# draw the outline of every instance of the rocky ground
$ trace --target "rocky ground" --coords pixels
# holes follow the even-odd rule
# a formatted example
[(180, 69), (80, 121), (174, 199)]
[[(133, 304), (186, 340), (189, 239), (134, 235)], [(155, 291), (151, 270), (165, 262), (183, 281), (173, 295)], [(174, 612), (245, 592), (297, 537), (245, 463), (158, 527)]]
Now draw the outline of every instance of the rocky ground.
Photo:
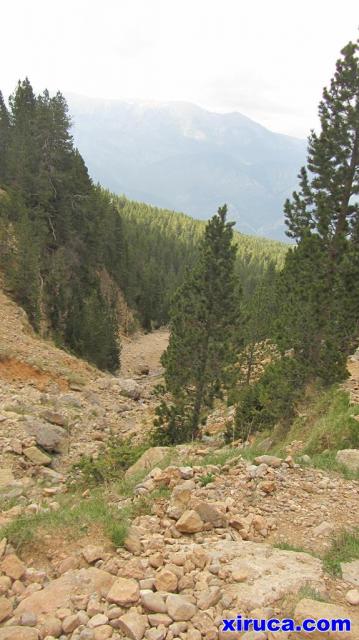
[[(309, 634), (313, 638), (359, 639), (359, 560), (343, 563), (341, 579), (327, 572), (322, 560), (331, 545), (332, 535), (359, 526), (359, 482), (296, 463), (290, 455), (285, 459), (264, 455), (251, 461), (244, 458), (245, 451), (218, 451), (219, 441), (212, 437), (205, 444), (177, 447), (176, 451), (160, 448), (151, 449), (126, 473), (127, 481), (133, 483), (133, 493), (122, 495), (116, 486), (104, 486), (95, 494), (117, 511), (131, 504), (138, 510), (125, 537), (124, 546), (114, 547), (100, 526), (74, 532), (58, 526), (20, 549), (0, 535), (0, 640), (100, 640), (124, 638), (140, 640), (223, 640), (221, 620), (239, 614), (262, 618), (294, 615), (299, 622), (304, 617), (350, 617), (354, 625), (351, 634)], [(165, 331), (124, 341), (122, 377), (105, 375), (33, 335), (22, 312), (1, 293), (0, 327), (0, 527), (32, 514), (61, 513), (63, 499), (73, 500), (73, 508), (92, 499), (92, 489), (74, 486), (72, 466), (84, 453), (96, 455), (111, 433), (139, 438), (151, 423), (156, 400), (152, 391), (161, 374), (159, 358), (169, 336)], [(306, 634), (251, 633), (232, 635), (245, 640), (298, 640)], [(354, 358), (351, 381), (347, 382), (354, 403), (359, 386)], [(211, 421), (214, 434), (228, 418), (216, 412)]]

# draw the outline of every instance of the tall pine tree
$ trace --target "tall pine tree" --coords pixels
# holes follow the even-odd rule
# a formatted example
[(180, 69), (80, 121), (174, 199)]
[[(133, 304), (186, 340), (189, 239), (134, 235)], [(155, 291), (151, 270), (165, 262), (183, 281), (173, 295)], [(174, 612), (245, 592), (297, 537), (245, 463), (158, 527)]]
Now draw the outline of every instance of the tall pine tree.
[(2, 93), (0, 90), (0, 185), (5, 183), (7, 178), (7, 171), (8, 149), (9, 144), (10, 140), (10, 120), (9, 113), (5, 104)]
[(347, 355), (353, 347), (357, 338), (359, 307), (348, 303), (348, 297), (359, 277), (355, 259), (359, 221), (359, 71), (358, 44), (349, 43), (342, 51), (330, 87), (324, 90), (319, 109), (321, 130), (319, 134), (312, 132), (309, 138), (307, 167), (300, 171), (300, 188), (285, 205), (286, 221), (288, 228), (288, 235), (297, 241), (297, 247), (288, 253), (283, 273), (280, 279), (279, 294), (281, 305), (278, 340), (283, 349), (294, 347), (296, 356), (306, 363), (309, 373), (319, 376), (329, 382), (345, 377)]
[(172, 394), (173, 405), (169, 406), (164, 403), (159, 408), (159, 418), (157, 422), (157, 435), (171, 442), (177, 442), (195, 438), (199, 435), (200, 425), (205, 418), (207, 409), (212, 406), (214, 398), (220, 396), (227, 380), (229, 369), (234, 362), (237, 354), (239, 303), (239, 288), (234, 270), (236, 254), (236, 247), (233, 243), (233, 224), (226, 220), (227, 209), (224, 205), (209, 221), (199, 248), (198, 260), (193, 269), (187, 275), (183, 284), (176, 292), (172, 305), (170, 326), (171, 332), (169, 345), (161, 360), (165, 368), (165, 377), (166, 389)]

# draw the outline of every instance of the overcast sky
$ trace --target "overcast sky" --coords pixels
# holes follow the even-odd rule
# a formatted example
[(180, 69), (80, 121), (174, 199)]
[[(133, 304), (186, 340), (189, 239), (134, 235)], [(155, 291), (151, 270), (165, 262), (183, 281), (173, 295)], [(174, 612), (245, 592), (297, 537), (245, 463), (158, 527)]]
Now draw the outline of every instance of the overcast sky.
[(6, 96), (12, 91), (18, 79), (28, 75), (37, 92), (46, 87), (96, 97), (123, 99), (183, 100), (193, 102), (212, 110), (239, 111), (273, 130), (306, 138), (310, 128), (316, 125), (317, 106), (323, 86), (330, 80), (340, 49), (349, 41), (358, 38), (359, 6), (357, 0), (246, 0), (13, 0), (2, 3), (0, 33), (0, 87)]

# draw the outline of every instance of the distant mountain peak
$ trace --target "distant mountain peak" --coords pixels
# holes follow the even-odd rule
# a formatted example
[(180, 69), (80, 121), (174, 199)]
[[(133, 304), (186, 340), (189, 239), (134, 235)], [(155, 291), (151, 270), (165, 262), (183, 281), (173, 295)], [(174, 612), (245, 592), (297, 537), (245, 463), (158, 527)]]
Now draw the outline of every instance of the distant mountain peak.
[(283, 203), (297, 185), (297, 175), (305, 159), (306, 141), (272, 132), (239, 112), (217, 113), (186, 101), (106, 100), (69, 94), (68, 99), (74, 123), (74, 137), (94, 179), (115, 192), (159, 206), (185, 212), (199, 219), (209, 218), (223, 202), (232, 203), (231, 209), (239, 230), (248, 231), (280, 239), (284, 239)]

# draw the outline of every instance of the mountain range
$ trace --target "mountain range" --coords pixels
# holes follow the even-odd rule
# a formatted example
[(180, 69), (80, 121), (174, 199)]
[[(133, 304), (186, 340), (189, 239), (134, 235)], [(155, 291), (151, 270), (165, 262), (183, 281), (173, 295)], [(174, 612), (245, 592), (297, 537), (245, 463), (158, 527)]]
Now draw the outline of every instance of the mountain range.
[(228, 205), (231, 216), (240, 231), (284, 240), (283, 203), (296, 186), (298, 172), (305, 160), (306, 141), (273, 132), (239, 113), (214, 113), (187, 102), (135, 102), (87, 98), (71, 94), (67, 97), (73, 120), (73, 133), (75, 142), (84, 158), (92, 178), (113, 192), (160, 207), (185, 212), (199, 219), (208, 219), (224, 202)]

